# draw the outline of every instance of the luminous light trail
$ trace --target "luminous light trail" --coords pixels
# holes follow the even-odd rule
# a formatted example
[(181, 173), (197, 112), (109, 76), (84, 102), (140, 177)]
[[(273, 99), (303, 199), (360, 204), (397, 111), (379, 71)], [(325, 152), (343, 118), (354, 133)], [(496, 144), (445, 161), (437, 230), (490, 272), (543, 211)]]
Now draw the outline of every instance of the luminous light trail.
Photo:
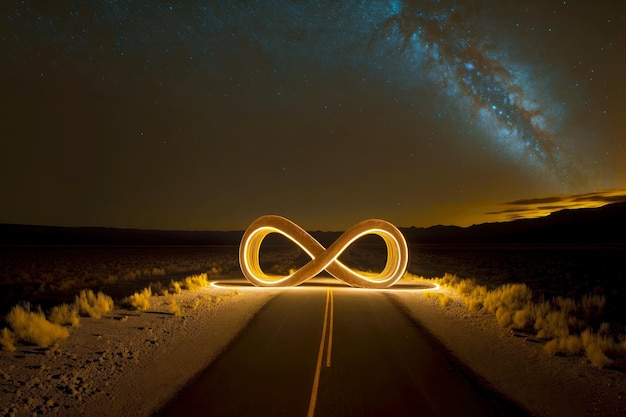
[[(395, 226), (383, 220), (373, 219), (362, 221), (345, 232), (327, 249), (300, 227), (284, 217), (269, 215), (255, 219), (245, 232), (240, 245), (239, 254), (240, 266), (245, 277), (256, 286), (274, 287), (283, 286), (296, 286), (325, 270), (335, 277), (351, 286), (369, 288), (387, 288), (393, 285), (404, 275), (408, 261), (408, 248), (403, 235)], [(259, 261), (259, 253), (262, 242), (269, 233), (280, 233), (295, 243), (313, 259), (289, 276), (277, 279), (262, 272)], [(337, 259), (348, 246), (361, 237), (372, 233), (383, 238), (387, 248), (387, 260), (384, 268), (378, 275), (366, 276), (352, 270), (343, 264)]]

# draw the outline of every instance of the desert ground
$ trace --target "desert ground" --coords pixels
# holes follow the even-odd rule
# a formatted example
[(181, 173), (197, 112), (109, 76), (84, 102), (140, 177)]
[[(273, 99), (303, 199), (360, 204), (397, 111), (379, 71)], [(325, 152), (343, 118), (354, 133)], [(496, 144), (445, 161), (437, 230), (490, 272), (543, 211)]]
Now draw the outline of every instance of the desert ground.
[[(130, 249), (125, 251), (65, 249), (51, 253), (41, 250), (35, 259), (29, 249), (2, 251), (3, 285), (25, 301), (30, 301), (33, 312), (38, 305), (49, 318), (52, 306), (71, 302), (82, 287), (113, 294), (116, 306), (98, 319), (81, 313), (77, 327), (65, 325), (69, 335), (45, 347), (13, 337), (14, 352), (6, 348), (0, 351), (0, 412), (4, 415), (153, 415), (229, 347), (245, 327), (269, 301), (287, 289), (261, 289), (243, 285), (227, 287), (209, 286), (182, 288), (177, 292), (168, 284), (204, 272), (208, 282), (242, 279), (237, 269), (236, 248), (204, 249)], [(576, 270), (586, 277), (581, 253), (563, 255), (567, 261), (557, 262), (555, 252), (519, 252), (512, 249), (502, 254), (425, 249), (418, 251), (413, 248), (407, 281), (441, 284), (436, 290), (404, 291), (384, 290), (393, 303), (458, 363), (482, 383), (538, 416), (626, 416), (626, 378), (619, 355), (598, 366), (584, 350), (575, 353), (562, 349), (545, 349), (551, 340), (512, 325), (503, 326), (501, 317), (488, 310), (487, 304), (481, 308), (468, 304), (468, 284), (458, 285), (465, 277), (474, 279), (474, 290), (482, 285), (493, 289), (504, 283), (524, 282), (525, 277), (537, 303), (559, 293), (559, 286), (570, 288), (561, 295), (575, 299), (582, 293), (607, 295), (603, 331), (608, 331), (617, 347), (623, 327), (617, 318), (621, 309), (610, 304), (624, 295), (619, 286), (612, 287), (603, 269), (612, 270), (606, 250), (587, 255), (601, 260), (597, 279), (578, 278)], [(262, 258), (263, 266), (280, 274), (307, 260), (290, 250), (272, 250)], [(375, 268), (379, 260), (356, 248), (348, 257), (362, 269)], [(4, 328), (11, 329), (6, 320), (15, 300), (3, 300)], [(155, 290), (136, 299), (147, 303), (130, 303), (129, 297), (148, 287)], [(444, 274), (459, 274), (453, 286)], [(516, 271), (516, 277), (503, 264)], [(546, 259), (552, 259), (546, 271)], [(540, 283), (547, 283), (542, 293)]]

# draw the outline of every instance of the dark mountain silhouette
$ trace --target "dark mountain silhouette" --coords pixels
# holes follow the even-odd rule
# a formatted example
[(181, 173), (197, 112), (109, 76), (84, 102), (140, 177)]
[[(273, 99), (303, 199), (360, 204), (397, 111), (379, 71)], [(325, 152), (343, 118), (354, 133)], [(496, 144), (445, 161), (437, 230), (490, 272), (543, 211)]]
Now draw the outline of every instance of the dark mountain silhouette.
[[(562, 210), (541, 218), (527, 219), (498, 223), (485, 223), (463, 228), (455, 226), (436, 226), (425, 228), (410, 227), (401, 229), (409, 243), (440, 244), (498, 244), (502, 243), (539, 244), (626, 244), (626, 202), (620, 202), (598, 208)], [(88, 227), (66, 227), (0, 224), (0, 245), (85, 245), (168, 246), (239, 245), (243, 231), (169, 231)], [(333, 242), (341, 233), (316, 231), (311, 234), (325, 246)], [(286, 241), (269, 236), (267, 244), (279, 244)]]
[(626, 202), (620, 202), (597, 208), (573, 209), (560, 210), (544, 217), (531, 219), (524, 219), (508, 222), (479, 224), (464, 228), (453, 226), (437, 226), (426, 228), (407, 228), (402, 231), (410, 243), (495, 243), (575, 244), (610, 243), (615, 244), (626, 243)]
[(243, 232), (201, 231), (170, 231), (90, 227), (67, 227), (0, 224), (0, 245), (65, 245), (140, 246), (189, 246), (212, 245), (227, 245), (238, 244)]

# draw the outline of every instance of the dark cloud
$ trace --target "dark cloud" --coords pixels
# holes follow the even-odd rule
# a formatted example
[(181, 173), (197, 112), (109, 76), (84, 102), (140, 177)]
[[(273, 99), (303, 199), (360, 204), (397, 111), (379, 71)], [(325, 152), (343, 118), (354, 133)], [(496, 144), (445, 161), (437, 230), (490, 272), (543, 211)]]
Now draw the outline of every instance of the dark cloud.
[(506, 203), (504, 204), (515, 205), (532, 205), (537, 204), (554, 203), (558, 202), (563, 201), (563, 197), (548, 197), (546, 198), (524, 199)]
[(554, 211), (559, 210), (572, 208), (571, 206), (565, 205), (555, 205), (551, 206), (540, 206), (535, 209), (542, 210), (549, 210)]
[(598, 207), (608, 204), (626, 201), (626, 189), (616, 189), (597, 192), (579, 194), (515, 200), (515, 201), (503, 203), (501, 209), (486, 212), (486, 215), (502, 217), (509, 221), (524, 218), (541, 217), (560, 210), (567, 209), (589, 208)]
[(594, 201), (610, 203), (626, 201), (626, 195), (602, 195), (597, 193), (595, 194), (591, 194), (579, 196), (571, 201), (578, 202)]
[(488, 212), (484, 214), (493, 215), (497, 215), (509, 213), (520, 213), (533, 211), (535, 209), (529, 208), (510, 208), (512, 209), (507, 209), (496, 211)]

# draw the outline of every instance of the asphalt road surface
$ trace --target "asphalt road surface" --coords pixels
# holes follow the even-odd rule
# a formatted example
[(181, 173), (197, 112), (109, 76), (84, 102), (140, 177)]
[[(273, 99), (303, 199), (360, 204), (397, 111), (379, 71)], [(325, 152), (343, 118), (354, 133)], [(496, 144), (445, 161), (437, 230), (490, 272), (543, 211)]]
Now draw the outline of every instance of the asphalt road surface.
[(160, 416), (288, 416), (292, 417), (385, 416), (529, 416), (523, 410), (495, 393), (483, 387), (465, 371), (400, 311), (383, 292), (348, 288), (313, 287), (286, 290), (261, 310), (232, 346), (161, 411)]

